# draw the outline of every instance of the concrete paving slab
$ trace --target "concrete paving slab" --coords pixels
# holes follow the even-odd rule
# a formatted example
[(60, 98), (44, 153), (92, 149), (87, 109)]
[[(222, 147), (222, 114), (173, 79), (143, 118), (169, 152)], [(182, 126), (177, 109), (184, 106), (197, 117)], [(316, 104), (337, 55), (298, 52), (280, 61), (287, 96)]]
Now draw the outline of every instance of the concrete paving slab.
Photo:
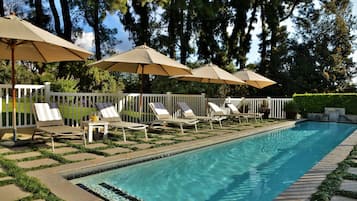
[(348, 191), (352, 191), (357, 192), (357, 181), (349, 180), (343, 180), (340, 186), (340, 190)]
[(9, 149), (4, 147), (1, 147), (0, 150), (0, 154), (11, 152), (13, 151)]
[(212, 135), (204, 134), (195, 134), (194, 136), (198, 138), (205, 138), (210, 136)]
[(330, 201), (356, 201), (357, 199), (350, 198), (341, 196), (333, 196)]
[(39, 152), (31, 151), (33, 152), (22, 153), (7, 155), (3, 156), (7, 159), (14, 160), (19, 160), (32, 157), (40, 156), (42, 154)]
[(102, 150), (101, 151), (111, 155), (115, 154), (124, 153), (130, 152), (132, 150), (125, 148), (120, 147), (116, 147), (114, 148), (113, 148)]
[(5, 171), (1, 166), (0, 169), (0, 173), (5, 173)]
[(351, 160), (353, 163), (357, 163), (357, 159), (353, 159)]
[(42, 166), (56, 164), (60, 163), (59, 162), (55, 160), (47, 158), (43, 158), (43, 159), (34, 160), (30, 161), (26, 161), (17, 163), (18, 166), (22, 168), (32, 168)]
[(4, 201), (12, 201), (20, 199), (32, 195), (29, 193), (24, 191), (18, 187), (14, 184), (9, 185), (1, 186), (0, 189), (1, 200)]
[(178, 137), (174, 139), (184, 141), (189, 141), (195, 139), (195, 137), (188, 136), (184, 136), (182, 137)]
[(71, 147), (62, 147), (60, 148), (55, 148), (54, 153), (58, 154), (62, 154), (67, 153), (79, 151), (78, 149)]
[(142, 143), (144, 144), (138, 144), (131, 146), (131, 147), (139, 149), (147, 149), (152, 147), (154, 145), (150, 144), (146, 144)]
[(103, 156), (95, 155), (97, 154), (87, 153), (80, 153), (76, 154), (73, 154), (62, 156), (66, 159), (72, 161), (79, 161), (91, 159), (103, 158)]
[(129, 141), (123, 142), (125, 141), (118, 141), (120, 142), (116, 142), (113, 144), (122, 145), (128, 145), (137, 144), (137, 142), (133, 141)]
[(353, 174), (357, 175), (357, 168), (351, 167), (349, 168), (348, 168), (347, 172)]
[(160, 138), (167, 139), (171, 139), (175, 137), (176, 136), (172, 135), (162, 134), (164, 135), (159, 135)]
[(95, 149), (96, 148), (103, 147), (107, 147), (107, 145), (103, 143), (95, 143), (91, 144), (87, 144), (86, 147), (87, 148)]
[(4, 177), (0, 177), (0, 181), (4, 181), (14, 179), (14, 178), (10, 176), (6, 176)]
[(153, 143), (158, 144), (171, 144), (176, 142), (173, 140), (160, 140)]

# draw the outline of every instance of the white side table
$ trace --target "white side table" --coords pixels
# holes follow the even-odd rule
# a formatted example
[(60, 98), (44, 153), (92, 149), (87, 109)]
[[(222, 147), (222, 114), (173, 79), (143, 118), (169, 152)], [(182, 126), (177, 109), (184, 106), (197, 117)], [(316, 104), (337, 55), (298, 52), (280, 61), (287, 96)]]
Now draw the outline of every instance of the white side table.
[(80, 123), (83, 130), (86, 126), (88, 129), (88, 142), (91, 143), (93, 142), (93, 129), (105, 128), (104, 129), (103, 137), (106, 138), (108, 133), (108, 128), (109, 122), (103, 121), (84, 121)]

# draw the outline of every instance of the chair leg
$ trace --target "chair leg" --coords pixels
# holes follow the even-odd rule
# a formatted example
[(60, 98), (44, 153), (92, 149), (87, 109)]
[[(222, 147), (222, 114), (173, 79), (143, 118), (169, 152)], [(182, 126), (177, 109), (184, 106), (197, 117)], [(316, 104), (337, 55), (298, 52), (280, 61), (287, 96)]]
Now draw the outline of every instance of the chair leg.
[(222, 126), (222, 120), (219, 120), (220, 128), (224, 128)]
[(213, 125), (212, 120), (209, 120), (211, 130), (213, 130)]
[(147, 131), (146, 127), (145, 129), (144, 127), (145, 139), (148, 140)]
[(124, 126), (122, 129), (124, 142), (126, 142), (126, 136)]
[(83, 133), (83, 138), (82, 136), (83, 140), (84, 147), (86, 147), (86, 140), (85, 133)]
[(198, 132), (197, 126), (197, 122), (195, 125), (195, 132)]
[(54, 138), (55, 137), (51, 136), (51, 140), (52, 148), (52, 152), (54, 152)]
[(183, 127), (182, 123), (180, 124), (181, 134), (184, 134)]

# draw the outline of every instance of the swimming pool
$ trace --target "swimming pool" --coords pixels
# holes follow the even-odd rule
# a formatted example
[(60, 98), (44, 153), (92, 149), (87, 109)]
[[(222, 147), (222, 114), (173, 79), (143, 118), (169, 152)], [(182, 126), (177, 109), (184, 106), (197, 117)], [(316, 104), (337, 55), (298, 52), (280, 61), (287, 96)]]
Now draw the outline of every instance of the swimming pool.
[(261, 201), (272, 200), (307, 171), (330, 151), (339, 144), (356, 129), (357, 125), (321, 122), (303, 122), (292, 128), (273, 131), (210, 147), (189, 152), (158, 160), (151, 161), (73, 180), (72, 183), (83, 185), (96, 192), (109, 200), (124, 200), (115, 189), (120, 189), (128, 194), (144, 200), (220, 200), (257, 200)]

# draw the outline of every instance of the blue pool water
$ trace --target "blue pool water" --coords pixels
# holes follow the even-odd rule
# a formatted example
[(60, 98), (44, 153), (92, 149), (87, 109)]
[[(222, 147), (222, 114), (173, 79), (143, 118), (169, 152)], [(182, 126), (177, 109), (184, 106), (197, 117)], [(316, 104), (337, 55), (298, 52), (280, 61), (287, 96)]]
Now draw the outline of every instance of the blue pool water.
[(80, 183), (111, 200), (124, 200), (112, 192), (97, 184), (104, 182), (146, 201), (157, 201), (161, 200), (170, 201), (179, 200), (206, 201), (229, 200), (259, 201), (272, 200), (280, 193), (300, 177), (356, 129), (357, 125), (348, 124), (313, 122), (298, 123), (295, 127), (287, 129), (273, 131), (218, 145), (158, 160), (143, 163), (109, 171), (73, 180), (72, 183)]

